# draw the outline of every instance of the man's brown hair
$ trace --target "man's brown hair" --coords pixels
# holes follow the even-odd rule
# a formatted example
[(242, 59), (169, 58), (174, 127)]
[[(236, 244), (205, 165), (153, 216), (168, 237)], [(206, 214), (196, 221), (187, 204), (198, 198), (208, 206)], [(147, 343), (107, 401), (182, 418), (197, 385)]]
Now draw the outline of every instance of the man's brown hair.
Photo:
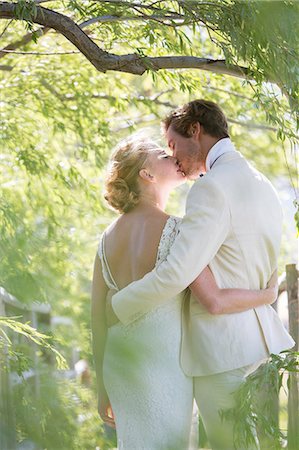
[(170, 113), (162, 122), (166, 130), (166, 132), (171, 125), (173, 130), (184, 137), (191, 137), (191, 126), (198, 121), (203, 128), (205, 133), (218, 138), (222, 138), (229, 137), (228, 132), (228, 126), (226, 118), (220, 107), (215, 103), (207, 100), (199, 99), (190, 102), (181, 107), (178, 108)]

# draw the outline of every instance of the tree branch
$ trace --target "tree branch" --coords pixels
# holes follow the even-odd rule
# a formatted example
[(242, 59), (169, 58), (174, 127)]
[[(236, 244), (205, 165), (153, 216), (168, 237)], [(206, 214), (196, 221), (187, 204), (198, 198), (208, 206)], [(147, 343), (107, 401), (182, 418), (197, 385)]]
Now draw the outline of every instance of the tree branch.
[(2, 57), (8, 54), (27, 55), (33, 55), (42, 56), (46, 55), (51, 56), (68, 55), (72, 55), (76, 54), (77, 55), (81, 53), (80, 51), (74, 51), (54, 52), (44, 52), (26, 51), (22, 51), (8, 50), (2, 49), (4, 50), (0, 50), (0, 53), (4, 53), (5, 54), (0, 56)]
[(13, 20), (11, 19), (12, 20), (8, 21), (0, 35), (0, 39), (1, 39), (7, 30), (10, 25), (12, 24)]
[(7, 65), (0, 65), (0, 70), (5, 71), (9, 71), (13, 70), (13, 66)]
[(251, 97), (245, 96), (236, 92), (233, 92), (233, 91), (220, 88), (216, 88), (212, 86), (208, 85), (202, 85), (202, 87), (206, 88), (209, 90), (217, 91), (218, 92), (222, 92), (227, 94), (230, 96), (234, 96), (241, 99), (247, 100), (251, 102), (255, 101), (254, 100), (253, 97)]
[(162, 69), (169, 69), (190, 68), (199, 69), (216, 73), (232, 75), (233, 76), (243, 78), (250, 76), (251, 71), (247, 68), (239, 66), (226, 64), (225, 60), (215, 60), (206, 58), (202, 58), (191, 56), (162, 56), (160, 57), (145, 57), (143, 62), (147, 62), (148, 68), (149, 68), (155, 71)]
[[(145, 97), (141, 95), (133, 97), (128, 96), (116, 97), (112, 95), (103, 94), (103, 93), (98, 94), (94, 94), (89, 97), (91, 99), (106, 100), (114, 102), (120, 100), (126, 101), (131, 103), (134, 102), (146, 103), (150, 102), (167, 108), (174, 109), (178, 106), (168, 101), (163, 101), (159, 99), (160, 96), (165, 94), (165, 92), (162, 92), (150, 97)], [(228, 117), (228, 122), (234, 124), (251, 129), (264, 130), (275, 132), (279, 129), (270, 126), (256, 123), (252, 122), (247, 122), (241, 121)], [(61, 94), (50, 84), (44, 80), (42, 80), (43, 86), (47, 89), (65, 105), (65, 102), (76, 100), (76, 95), (71, 95), (65, 96)], [(129, 119), (124, 118), (124, 121)]]
[(275, 132), (279, 131), (278, 130), (277, 128), (266, 125), (258, 124), (253, 122), (249, 122), (239, 121), (231, 118), (227, 118), (228, 122), (231, 123), (239, 125), (250, 129), (265, 130)]
[[(224, 60), (215, 60), (190, 56), (178, 56), (146, 57), (138, 54), (116, 55), (105, 51), (98, 47), (94, 41), (73, 21), (65, 15), (59, 13), (37, 5), (36, 14), (31, 21), (45, 27), (54, 29), (63, 35), (89, 60), (98, 71), (103, 72), (110, 70), (124, 72), (141, 75), (148, 70), (157, 71), (163, 69), (194, 68), (244, 78), (250, 76), (250, 72), (248, 68), (231, 65), (227, 65)], [(19, 19), (16, 14), (16, 3), (0, 2), (0, 18), (5, 19)]]
[(0, 59), (7, 55), (7, 53), (8, 53), (17, 49), (18, 48), (23, 46), (27, 44), (31, 41), (35, 39), (35, 37), (37, 37), (46, 34), (49, 30), (49, 28), (44, 28), (32, 33), (28, 33), (21, 38), (21, 39), (10, 44), (5, 47), (1, 50), (0, 51)]
[(69, 99), (65, 96), (60, 94), (54, 87), (54, 86), (49, 83), (44, 79), (42, 79), (41, 82), (42, 85), (48, 90), (56, 97), (60, 100), (60, 101), (65, 107), (65, 101)]

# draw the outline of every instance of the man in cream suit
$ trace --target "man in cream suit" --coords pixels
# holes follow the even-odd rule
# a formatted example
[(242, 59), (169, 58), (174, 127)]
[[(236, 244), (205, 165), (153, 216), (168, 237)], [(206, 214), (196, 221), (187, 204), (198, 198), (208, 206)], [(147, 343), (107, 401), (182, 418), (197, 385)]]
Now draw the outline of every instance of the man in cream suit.
[[(142, 279), (129, 285), (112, 297), (112, 308), (121, 322), (128, 324), (183, 290), (209, 265), (220, 288), (237, 288), (260, 289), (265, 287), (277, 265), (282, 225), (281, 207), (276, 193), (270, 182), (249, 164), (234, 147), (228, 136), (227, 122), (223, 113), (217, 105), (209, 101), (195, 100), (171, 113), (164, 122), (168, 145), (188, 178), (196, 180), (187, 197), (186, 212), (180, 227), (180, 232), (166, 261)], [(239, 313), (218, 315), (209, 314), (192, 296), (184, 304), (181, 364), (186, 375), (194, 377), (194, 392), (212, 449), (233, 450), (233, 424), (221, 420), (219, 411), (233, 406), (233, 393), (244, 380), (247, 373), (269, 355), (292, 347), (294, 343), (283, 327), (274, 310), (269, 305)], [(203, 178), (198, 176), (205, 171)]]

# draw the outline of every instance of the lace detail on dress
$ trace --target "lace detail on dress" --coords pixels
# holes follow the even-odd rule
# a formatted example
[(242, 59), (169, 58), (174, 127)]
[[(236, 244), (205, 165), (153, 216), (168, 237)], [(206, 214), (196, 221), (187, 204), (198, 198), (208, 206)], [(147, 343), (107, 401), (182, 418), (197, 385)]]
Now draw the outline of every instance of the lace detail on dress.
[(179, 230), (179, 226), (181, 219), (174, 216), (170, 216), (167, 221), (162, 232), (161, 238), (159, 244), (157, 253), (157, 257), (155, 267), (162, 263), (167, 257), (169, 253), (171, 247), (177, 235)]

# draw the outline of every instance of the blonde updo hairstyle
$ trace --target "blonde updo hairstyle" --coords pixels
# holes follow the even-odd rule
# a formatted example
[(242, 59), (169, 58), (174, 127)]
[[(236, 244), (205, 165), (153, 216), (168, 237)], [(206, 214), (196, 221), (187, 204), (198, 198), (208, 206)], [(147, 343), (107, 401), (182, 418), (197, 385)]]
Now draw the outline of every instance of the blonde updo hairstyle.
[(158, 145), (146, 138), (139, 138), (133, 136), (123, 141), (115, 148), (110, 161), (110, 166), (105, 185), (106, 190), (104, 196), (110, 206), (121, 213), (126, 213), (130, 211), (139, 203), (140, 197), (140, 189), (138, 181), (140, 171), (144, 166), (150, 154), (160, 149)]

